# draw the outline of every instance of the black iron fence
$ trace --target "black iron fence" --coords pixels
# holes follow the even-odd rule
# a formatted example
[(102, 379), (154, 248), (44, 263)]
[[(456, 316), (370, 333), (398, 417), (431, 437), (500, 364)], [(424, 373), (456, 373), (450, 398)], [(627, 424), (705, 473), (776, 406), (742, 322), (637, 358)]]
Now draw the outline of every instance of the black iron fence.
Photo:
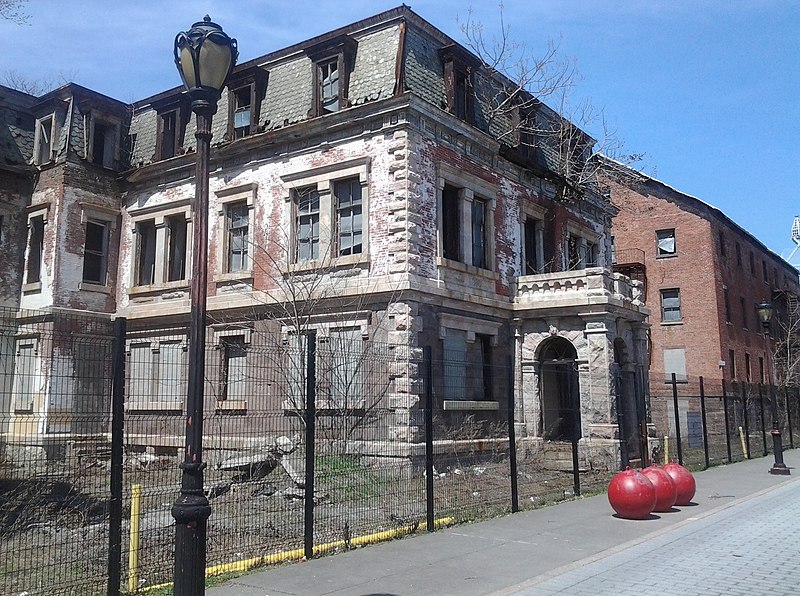
[(772, 429), (780, 430), (783, 448), (793, 448), (800, 437), (800, 388), (741, 381), (728, 381), (696, 377), (682, 380), (672, 379), (661, 388), (651, 389), (650, 400), (653, 420), (656, 424), (653, 460), (671, 459), (690, 466), (705, 467), (742, 460), (748, 458), (765, 456), (773, 452)]
[[(579, 429), (565, 429), (561, 440), (549, 442), (524, 436), (514, 394), (512, 362), (497, 363), (478, 350), (471, 361), (446, 352), (435, 360), (428, 349), (368, 341), (357, 328), (296, 335), (258, 333), (255, 326), (213, 328), (207, 345), (204, 429), (205, 490), (213, 511), (208, 523), (207, 562), (210, 575), (328, 553), (435, 527), (535, 507), (605, 487), (615, 465), (597, 465), (588, 455)], [(178, 494), (185, 429), (186, 337), (167, 328), (156, 335), (125, 328), (125, 320), (7, 311), (0, 316), (0, 594), (112, 594), (144, 591), (172, 581), (175, 535), (171, 507)], [(741, 388), (726, 387), (722, 400), (707, 390), (688, 394), (677, 384), (680, 439), (686, 461), (696, 456), (696, 433), (687, 426), (696, 407), (705, 407), (703, 440), (711, 462), (724, 461), (733, 429), (744, 423), (753, 446), (764, 424), (755, 395), (748, 387), (746, 408), (736, 410)], [(786, 423), (797, 425), (797, 393), (787, 392)]]

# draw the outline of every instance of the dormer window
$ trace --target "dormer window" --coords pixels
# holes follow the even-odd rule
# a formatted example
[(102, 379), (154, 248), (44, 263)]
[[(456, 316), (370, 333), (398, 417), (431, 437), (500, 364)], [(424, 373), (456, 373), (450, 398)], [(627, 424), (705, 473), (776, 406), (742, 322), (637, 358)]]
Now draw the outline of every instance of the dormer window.
[(341, 36), (308, 49), (307, 53), (313, 62), (313, 89), (312, 108), (308, 116), (313, 117), (335, 112), (350, 106), (347, 96), (350, 72), (354, 61), (356, 42), (347, 36)]
[(158, 114), (157, 139), (155, 159), (162, 160), (171, 158), (182, 153), (184, 140), (185, 128), (190, 114), (190, 110), (187, 100), (182, 96), (172, 96), (153, 106)]
[(474, 89), (473, 72), (480, 64), (478, 59), (459, 46), (449, 45), (439, 51), (442, 62), (446, 94), (446, 110), (463, 121), (471, 124), (475, 123)]
[(339, 80), (338, 57), (318, 65), (319, 73), (318, 78), (320, 87), (318, 91), (321, 104), (321, 112), (324, 114), (338, 111), (340, 107), (339, 94)]
[(250, 134), (251, 129), (252, 105), (252, 91), (250, 86), (235, 90), (233, 95), (234, 111), (233, 138), (241, 138)]
[(118, 152), (120, 128), (119, 124), (108, 120), (93, 117), (91, 126), (87, 157), (91, 162), (100, 166), (111, 169), (114, 168), (118, 158)]
[(229, 93), (228, 138), (232, 140), (242, 138), (259, 132), (259, 109), (265, 94), (268, 72), (258, 67), (252, 67), (232, 74), (228, 83)]
[(55, 115), (51, 114), (43, 118), (37, 120), (35, 136), (36, 157), (35, 162), (36, 165), (42, 165), (50, 162), (53, 158), (54, 145), (53, 141), (55, 134)]

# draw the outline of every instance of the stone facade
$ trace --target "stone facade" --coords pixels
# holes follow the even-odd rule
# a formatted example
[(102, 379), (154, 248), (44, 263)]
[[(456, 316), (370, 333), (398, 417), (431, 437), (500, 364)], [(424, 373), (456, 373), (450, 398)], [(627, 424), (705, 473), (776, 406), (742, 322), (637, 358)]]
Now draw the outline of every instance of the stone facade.
[[(493, 387), (449, 380), (444, 372), (434, 380), (436, 403), (455, 425), (466, 412), (485, 420), (500, 420), (513, 391), (519, 434), (532, 444), (579, 439), (584, 465), (616, 466), (620, 441), (638, 442), (634, 427), (619, 431), (618, 408), (633, 409), (646, 383), (646, 315), (640, 284), (610, 270), (610, 224), (616, 210), (592, 185), (572, 191), (559, 173), (558, 152), (545, 142), (535, 163), (498, 140), (508, 122), (492, 118), (478, 91), (491, 80), (466, 50), (404, 6), (235, 67), (214, 120), (210, 175), (208, 310), (212, 343), (218, 348), (231, 338), (254, 350), (260, 331), (291, 337), (302, 332), (287, 303), (309, 308), (303, 324), (325, 335), (348, 332), (385, 343), (398, 358), (385, 404), (393, 414), (387, 441), (370, 448), (408, 456), (419, 440), (422, 376), (417, 364), (423, 347), (456, 371), (455, 352), (469, 380), (468, 362), (514, 363), (513, 386), (504, 378)], [(194, 185), (194, 127), (185, 95), (177, 88), (126, 106), (72, 84), (40, 98), (18, 97), (16, 105), (36, 134), (21, 169), (35, 175), (6, 211), (15, 218), (26, 203), (29, 234), (2, 245), (20, 286), (5, 299), (13, 307), (75, 310), (129, 319), (128, 352), (146, 355), (148, 368), (168, 361), (179, 370), (187, 336)], [(183, 407), (176, 394), (150, 395), (149, 402), (129, 386), (128, 410), (146, 418), (148, 410), (180, 416)], [(454, 99), (453, 69), (463, 62), (474, 82), (465, 113)], [(283, 397), (262, 391), (257, 398), (233, 400), (239, 410), (281, 407)], [(323, 68), (340, 68), (339, 97), (326, 98), (323, 86), (313, 88)], [(162, 428), (143, 435), (143, 443), (175, 444), (178, 435)], [(35, 280), (24, 277), (34, 256), (42, 260)], [(39, 247), (32, 249), (38, 218), (46, 223)], [(342, 194), (358, 203), (359, 212), (342, 210)], [(53, 133), (49, 155), (42, 157), (43, 133)], [(628, 391), (620, 391), (619, 377), (634, 379)], [(542, 105), (540, 118), (558, 117)], [(210, 395), (206, 407), (221, 407)], [(10, 181), (2, 192), (14, 194)]]

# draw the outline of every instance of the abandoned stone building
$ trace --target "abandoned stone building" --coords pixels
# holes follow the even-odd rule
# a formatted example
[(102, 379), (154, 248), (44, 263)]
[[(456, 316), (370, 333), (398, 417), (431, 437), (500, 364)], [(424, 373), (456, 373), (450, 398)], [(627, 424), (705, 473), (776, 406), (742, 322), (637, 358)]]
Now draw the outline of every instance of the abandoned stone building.
[[(248, 412), (287, 407), (287, 384), (247, 374), (254, 352), (270, 342), (291, 347), (310, 329), (335, 346), (379, 342), (408, 365), (393, 368), (390, 390), (380, 398), (393, 415), (386, 441), (402, 456), (420, 439), (421, 371), (411, 364), (422, 347), (432, 348), (436, 402), (448, 414), (500, 420), (509, 398), (509, 379), (491, 379), (491, 365), (512, 362), (518, 436), (532, 445), (569, 440), (578, 431), (585, 465), (618, 465), (621, 439), (634, 451), (640, 440), (647, 383), (647, 323), (640, 283), (610, 270), (612, 205), (593, 183), (576, 186), (564, 173), (564, 164), (586, 166), (594, 140), (544, 105), (500, 113), (491, 105), (493, 94), (509, 82), (483, 67), (479, 58), (404, 5), (234, 67), (213, 122), (209, 217), (209, 357), (226, 376), (225, 388), (208, 378), (206, 411), (246, 419)], [(20, 441), (49, 432), (69, 432), (69, 424), (18, 425), (14, 420), (51, 415), (46, 343), (37, 344), (37, 328), (58, 323), (41, 312), (78, 312), (106, 322), (119, 315), (128, 319), (126, 410), (131, 415), (160, 417), (142, 443), (180, 446), (184, 399), (194, 185), (194, 125), (185, 93), (178, 87), (128, 105), (71, 83), (40, 97), (0, 88), (0, 194), (2, 304), (17, 311), (20, 328), (2, 349), (14, 372), (37, 371), (36, 395), (22, 397), (11, 382), (2, 388), (2, 407), (13, 416), (5, 432)], [(568, 128), (575, 142), (515, 132), (515, 123), (529, 119)], [(618, 412), (628, 413), (620, 438)], [(163, 416), (172, 416), (176, 425), (164, 427)]]

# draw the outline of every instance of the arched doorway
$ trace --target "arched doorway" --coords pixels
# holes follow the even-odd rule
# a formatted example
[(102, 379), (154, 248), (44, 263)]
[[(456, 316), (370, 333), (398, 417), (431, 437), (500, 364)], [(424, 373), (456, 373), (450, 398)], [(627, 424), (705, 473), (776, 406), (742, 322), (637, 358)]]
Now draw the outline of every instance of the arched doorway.
[(581, 435), (579, 384), (576, 361), (577, 353), (572, 343), (562, 337), (548, 339), (541, 349), (539, 356), (541, 392), (541, 423), (540, 434), (545, 440), (556, 441), (576, 441)]

